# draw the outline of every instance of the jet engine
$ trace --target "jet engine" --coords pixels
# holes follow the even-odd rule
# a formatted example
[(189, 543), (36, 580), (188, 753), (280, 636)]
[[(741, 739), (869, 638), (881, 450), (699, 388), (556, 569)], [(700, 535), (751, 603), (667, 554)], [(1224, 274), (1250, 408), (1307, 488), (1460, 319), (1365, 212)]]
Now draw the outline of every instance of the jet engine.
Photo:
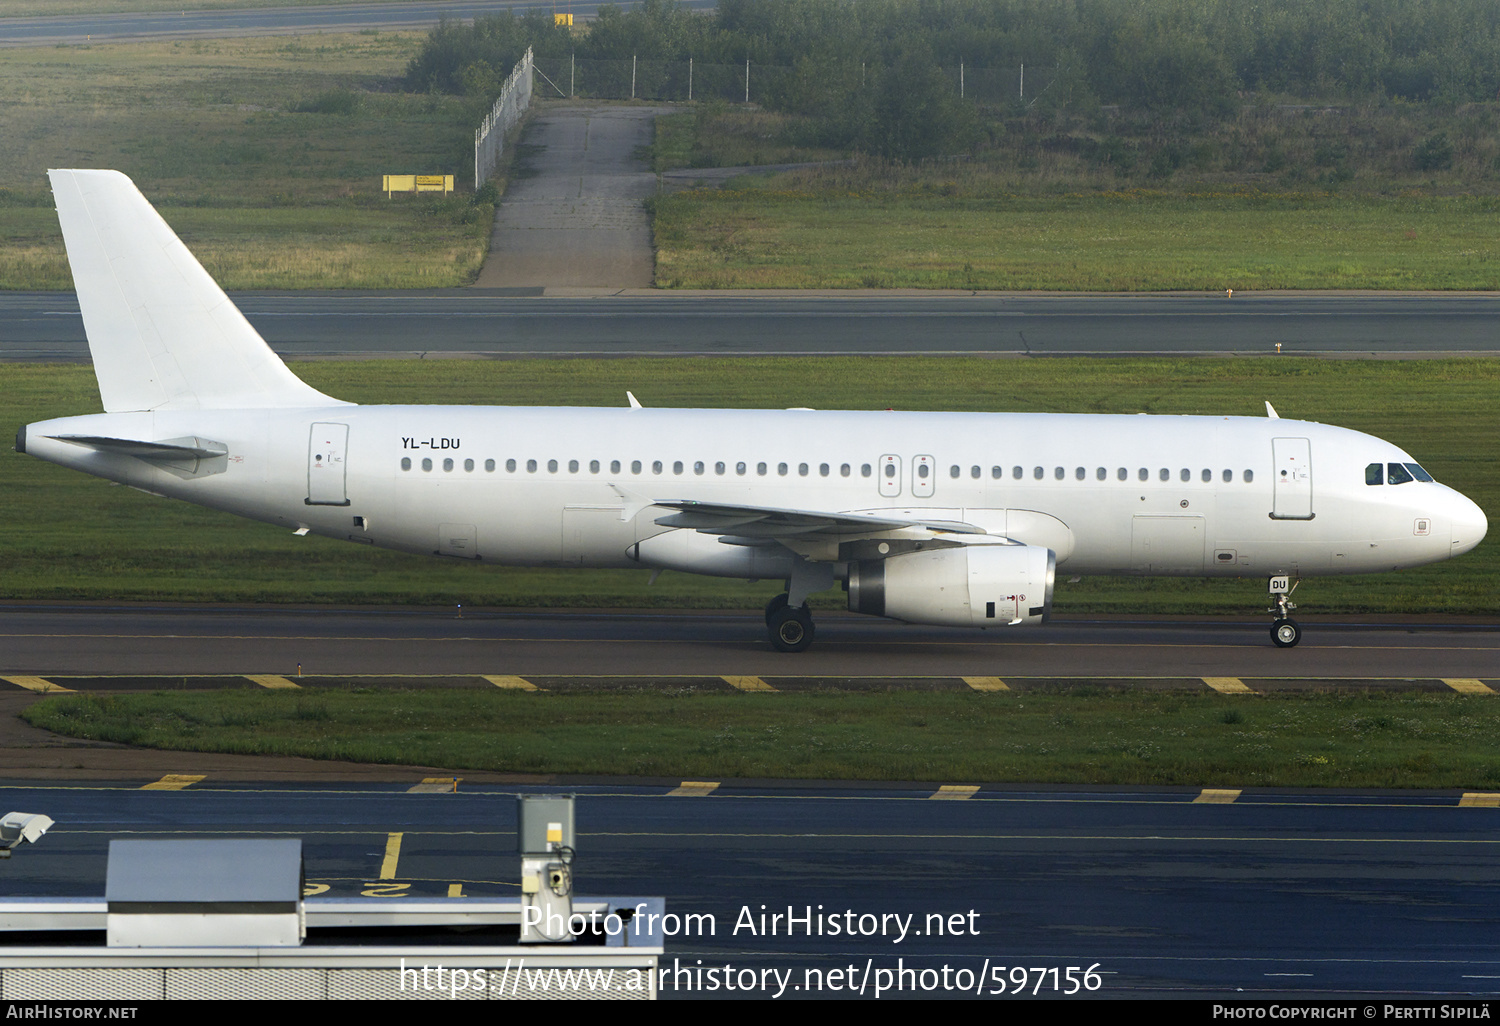
[(974, 544), (906, 553), (879, 560), (862, 560), (849, 563), (847, 583), (848, 610), (915, 623), (948, 626), (979, 627), (1044, 623), (1050, 616), (1056, 561), (1052, 550), (1038, 546), (1005, 544)]

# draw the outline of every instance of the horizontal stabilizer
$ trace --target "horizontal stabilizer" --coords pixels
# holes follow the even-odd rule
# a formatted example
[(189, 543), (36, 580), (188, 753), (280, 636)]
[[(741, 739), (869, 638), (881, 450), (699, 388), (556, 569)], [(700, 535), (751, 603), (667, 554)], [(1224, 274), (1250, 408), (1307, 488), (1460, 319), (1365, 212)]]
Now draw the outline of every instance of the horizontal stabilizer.
[(51, 170), (49, 176), (105, 412), (206, 409), (321, 407), (346, 405), (306, 385), (287, 368), (126, 176), (110, 170)]
[(90, 447), (102, 451), (152, 460), (174, 460), (207, 459), (227, 455), (228, 449), (223, 444), (198, 438), (175, 439), (163, 441), (150, 441), (79, 435), (49, 435), (56, 440)]

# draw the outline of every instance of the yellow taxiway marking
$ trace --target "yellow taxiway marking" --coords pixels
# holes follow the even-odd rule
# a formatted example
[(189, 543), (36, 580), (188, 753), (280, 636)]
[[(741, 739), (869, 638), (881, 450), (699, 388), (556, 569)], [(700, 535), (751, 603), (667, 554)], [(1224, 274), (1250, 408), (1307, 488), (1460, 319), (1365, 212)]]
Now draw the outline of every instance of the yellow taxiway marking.
[(694, 797), (710, 795), (720, 786), (719, 782), (683, 781), (679, 787), (668, 792), (668, 796), (690, 796)]
[(273, 689), (297, 689), (302, 687), (282, 675), (247, 675), (247, 679), (261, 687)]
[(1500, 793), (1489, 793), (1465, 792), (1459, 802), (1460, 807), (1500, 807)]
[(461, 898), (466, 896), (463, 893), (463, 883), (450, 883), (448, 887), (447, 897), (452, 898)]
[(380, 880), (391, 880), (395, 878), (398, 864), (403, 833), (399, 832), (393, 832), (388, 835), (386, 847), (380, 873)]
[(1235, 802), (1242, 793), (1240, 789), (1213, 789), (1205, 788), (1193, 799), (1193, 803), (1211, 803), (1226, 804)]
[(962, 677), (963, 681), (972, 689), (978, 691), (1006, 691), (1010, 690), (1003, 680), (997, 677)]
[(142, 790), (182, 790), (205, 779), (205, 775), (167, 774), (157, 781), (143, 786)]
[(39, 676), (7, 676), (0, 679), (23, 688), (37, 692), (48, 693), (70, 692), (72, 690), (53, 683)]
[(1249, 688), (1237, 677), (1203, 677), (1202, 680), (1211, 688), (1221, 693), (1230, 694), (1255, 694), (1253, 690)]
[(535, 691), (541, 690), (523, 677), (511, 675), (482, 675), (484, 679), (499, 688)]
[(1444, 684), (1456, 691), (1467, 694), (1495, 694), (1494, 690), (1477, 679), (1455, 678), (1441, 678)]
[(979, 786), (965, 785), (941, 785), (938, 791), (929, 796), (930, 799), (945, 800), (961, 800), (970, 798), (979, 791)]
[(453, 777), (433, 777), (423, 779), (420, 783), (409, 788), (407, 793), (447, 793), (456, 792), (461, 778)]
[(723, 676), (722, 679), (736, 689), (743, 691), (760, 691), (771, 692), (776, 690), (758, 676)]

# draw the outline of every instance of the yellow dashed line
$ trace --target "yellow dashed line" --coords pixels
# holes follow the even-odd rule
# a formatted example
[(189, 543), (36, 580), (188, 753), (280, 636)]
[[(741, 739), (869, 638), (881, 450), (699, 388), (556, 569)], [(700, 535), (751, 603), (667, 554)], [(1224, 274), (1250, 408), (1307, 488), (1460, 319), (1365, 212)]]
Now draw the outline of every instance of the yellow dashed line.
[(1202, 677), (1204, 683), (1218, 692), (1228, 694), (1255, 694), (1253, 690), (1249, 688), (1237, 677)]
[(437, 777), (433, 778), (424, 778), (420, 783), (409, 788), (407, 793), (449, 793), (457, 791), (458, 783), (463, 778), (451, 777)]
[(72, 690), (53, 683), (41, 677), (33, 676), (7, 676), (0, 679), (23, 688), (37, 692), (48, 693), (72, 692)]
[(746, 691), (762, 691), (769, 692), (777, 690), (757, 676), (723, 676), (722, 680), (739, 690)]
[(1478, 679), (1452, 678), (1442, 678), (1443, 683), (1456, 691), (1467, 694), (1495, 694), (1494, 690)]
[(1491, 808), (1500, 807), (1500, 793), (1485, 793), (1465, 792), (1459, 802), (1460, 807), (1487, 807)]
[(277, 689), (297, 689), (302, 687), (282, 675), (247, 675), (246, 679), (264, 688)]
[(483, 678), (498, 688), (534, 691), (542, 690), (527, 680), (519, 676), (509, 675), (483, 675)]
[(1003, 680), (997, 677), (962, 677), (963, 681), (972, 689), (978, 691), (1006, 691), (1010, 690)]
[(1235, 802), (1243, 791), (1236, 789), (1210, 789), (1204, 788), (1198, 796), (1193, 799), (1193, 803), (1211, 803), (1226, 804)]
[(159, 780), (143, 786), (142, 790), (182, 790), (205, 779), (205, 775), (167, 774)]
[(399, 832), (394, 832), (389, 834), (380, 872), (380, 880), (395, 880), (403, 833)]
[(979, 786), (961, 785), (941, 785), (938, 791), (930, 795), (930, 799), (945, 800), (961, 800), (970, 798), (979, 790)]
[(720, 782), (683, 781), (679, 787), (668, 792), (668, 796), (708, 796), (720, 786)]

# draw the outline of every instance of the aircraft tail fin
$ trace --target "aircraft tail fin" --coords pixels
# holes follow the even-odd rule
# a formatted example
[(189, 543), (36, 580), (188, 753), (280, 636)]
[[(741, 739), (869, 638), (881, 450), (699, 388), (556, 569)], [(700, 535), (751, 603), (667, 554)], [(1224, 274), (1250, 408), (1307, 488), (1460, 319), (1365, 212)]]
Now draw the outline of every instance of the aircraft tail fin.
[(104, 408), (108, 413), (155, 410), (308, 407), (344, 405), (299, 380), (259, 335), (125, 174), (112, 170), (50, 170), (49, 175)]

